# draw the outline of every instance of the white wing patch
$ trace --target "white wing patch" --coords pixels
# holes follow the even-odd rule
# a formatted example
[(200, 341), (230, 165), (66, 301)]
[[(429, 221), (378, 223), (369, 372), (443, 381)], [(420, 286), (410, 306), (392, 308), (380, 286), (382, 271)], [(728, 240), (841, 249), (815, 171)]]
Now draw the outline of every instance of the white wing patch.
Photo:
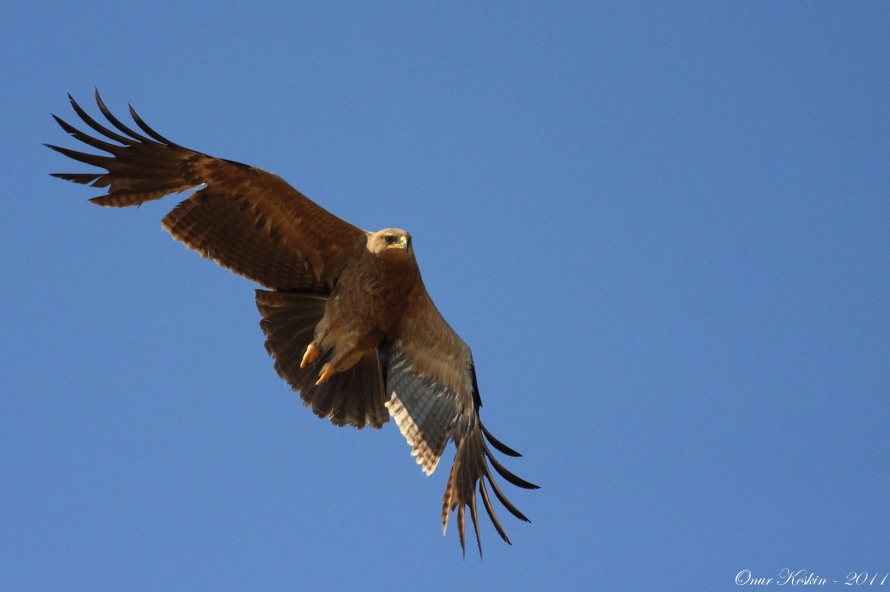
[(415, 373), (411, 362), (397, 346), (391, 347), (388, 368), (385, 369), (387, 390), (391, 395), (385, 405), (412, 449), (411, 453), (427, 475), (434, 473), (460, 414), (457, 405), (457, 392), (438, 383), (431, 378)]

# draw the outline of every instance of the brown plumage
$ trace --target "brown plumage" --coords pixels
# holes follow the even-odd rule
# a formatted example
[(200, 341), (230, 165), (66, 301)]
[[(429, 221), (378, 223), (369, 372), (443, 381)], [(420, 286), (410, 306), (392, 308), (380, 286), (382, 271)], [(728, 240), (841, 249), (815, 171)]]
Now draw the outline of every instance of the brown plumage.
[(408, 233), (392, 228), (373, 233), (358, 228), (327, 212), (275, 175), (247, 165), (213, 157), (181, 147), (151, 130), (130, 107), (130, 114), (145, 136), (124, 125), (110, 113), (96, 92), (96, 102), (117, 133), (96, 122), (69, 96), (76, 115), (105, 139), (91, 137), (54, 116), (61, 127), (78, 140), (111, 156), (88, 154), (54, 146), (47, 146), (77, 161), (105, 169), (104, 173), (53, 175), (63, 179), (108, 189), (108, 194), (91, 199), (91, 203), (112, 207), (132, 206), (188, 190), (198, 189), (163, 218), (163, 226), (179, 241), (230, 270), (269, 289), (255, 291), (268, 353), (275, 358), (275, 369), (315, 413), (337, 425), (381, 427), (392, 415), (425, 473), (433, 473), (449, 439), (458, 447), (444, 496), (442, 523), (444, 534), (450, 512), (456, 509), (461, 546), (465, 549), (465, 509), (468, 505), (481, 555), (476, 502), (477, 486), (487, 513), (502, 539), (510, 543), (492, 508), (485, 480), (505, 507), (519, 519), (529, 521), (505, 497), (493, 479), (488, 462), (510, 483), (526, 489), (538, 488), (507, 471), (492, 455), (487, 443), (508, 456), (520, 456), (491, 436), (479, 419), (480, 398), (470, 349), (444, 321), (424, 288)]

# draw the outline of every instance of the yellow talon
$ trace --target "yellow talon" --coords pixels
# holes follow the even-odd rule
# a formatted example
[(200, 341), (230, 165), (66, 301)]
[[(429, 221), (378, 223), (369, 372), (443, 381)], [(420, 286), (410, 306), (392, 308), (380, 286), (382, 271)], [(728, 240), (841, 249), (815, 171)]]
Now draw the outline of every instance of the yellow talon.
[(306, 350), (302, 359), (300, 367), (304, 368), (318, 359), (320, 355), (320, 349), (316, 347), (313, 343), (310, 343)]
[(330, 377), (334, 375), (336, 371), (332, 368), (330, 364), (325, 364), (319, 374), (319, 378), (316, 384), (317, 386), (327, 381)]

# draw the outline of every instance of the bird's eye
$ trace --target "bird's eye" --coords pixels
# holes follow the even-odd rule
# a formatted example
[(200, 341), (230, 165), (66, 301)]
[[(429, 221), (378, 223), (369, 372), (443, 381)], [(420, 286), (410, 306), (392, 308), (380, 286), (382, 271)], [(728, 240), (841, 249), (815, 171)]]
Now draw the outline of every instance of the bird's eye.
[(396, 237), (392, 235), (387, 235), (386, 237), (385, 235), (385, 240), (388, 245), (394, 244), (396, 241)]

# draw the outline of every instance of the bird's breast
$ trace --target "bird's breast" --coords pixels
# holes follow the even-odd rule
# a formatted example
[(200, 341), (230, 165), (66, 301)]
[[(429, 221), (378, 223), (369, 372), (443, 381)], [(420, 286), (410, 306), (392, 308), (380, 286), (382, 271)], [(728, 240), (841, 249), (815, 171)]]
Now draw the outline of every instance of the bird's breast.
[(326, 322), (360, 335), (369, 340), (379, 342), (400, 319), (412, 290), (419, 280), (419, 274), (413, 259), (389, 257), (376, 257), (371, 255), (361, 259), (345, 269), (328, 301), (326, 312)]

